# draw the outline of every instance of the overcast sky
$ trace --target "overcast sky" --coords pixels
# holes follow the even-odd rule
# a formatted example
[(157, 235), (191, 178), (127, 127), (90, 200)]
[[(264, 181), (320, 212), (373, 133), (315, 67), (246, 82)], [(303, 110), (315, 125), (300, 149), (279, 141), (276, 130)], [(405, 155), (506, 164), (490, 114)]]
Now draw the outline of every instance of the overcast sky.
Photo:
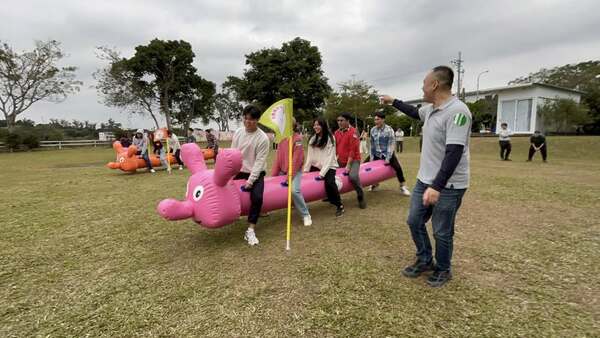
[(220, 85), (228, 75), (242, 75), (246, 54), (265, 47), (280, 47), (282, 43), (298, 36), (311, 41), (322, 53), (325, 73), (331, 86), (355, 76), (370, 83), (380, 92), (407, 99), (420, 97), (421, 81), (427, 70), (439, 64), (448, 64), (462, 50), (464, 62), (464, 87), (468, 90), (475, 90), (477, 74), (489, 68), (489, 73), (481, 76), (480, 88), (500, 86), (517, 77), (539, 69), (600, 58), (600, 1), (557, 1), (553, 0), (517, 1), (373, 1), (347, 0), (341, 1), (283, 0), (241, 1), (227, 0), (193, 1), (64, 1), (8, 1), (0, 13), (0, 39), (19, 51), (32, 48), (35, 40), (54, 39), (60, 41), (68, 56), (62, 64), (78, 66), (78, 78), (85, 82), (81, 92), (59, 104), (39, 102), (21, 116), (45, 123), (51, 118), (75, 119), (102, 122), (111, 117), (129, 127), (153, 127), (152, 119), (132, 116), (101, 105), (93, 85), (92, 73), (104, 63), (95, 57), (95, 47), (102, 45), (115, 47), (128, 57), (132, 55), (135, 46), (146, 44), (152, 39), (182, 39), (191, 43), (196, 56), (194, 64), (202, 76)]

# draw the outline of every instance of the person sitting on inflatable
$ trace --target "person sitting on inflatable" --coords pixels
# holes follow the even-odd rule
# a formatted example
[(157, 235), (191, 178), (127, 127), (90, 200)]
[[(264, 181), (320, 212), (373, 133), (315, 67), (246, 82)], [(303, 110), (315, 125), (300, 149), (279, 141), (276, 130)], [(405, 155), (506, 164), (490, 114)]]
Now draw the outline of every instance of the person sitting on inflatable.
[(251, 247), (260, 243), (255, 234), (255, 227), (261, 212), (263, 203), (264, 179), (266, 172), (266, 163), (269, 150), (269, 141), (267, 136), (263, 131), (258, 128), (258, 121), (261, 115), (260, 111), (255, 106), (249, 105), (243, 109), (243, 120), (244, 126), (238, 129), (234, 134), (232, 140), (231, 147), (239, 149), (243, 157), (242, 167), (238, 174), (233, 178), (236, 180), (246, 180), (244, 186), (244, 190), (250, 192), (250, 210), (248, 216), (248, 228), (244, 237)]
[(137, 129), (136, 133), (133, 139), (132, 145), (136, 147), (137, 151), (136, 155), (140, 155), (144, 160), (148, 169), (152, 173), (156, 173), (152, 166), (149, 156), (148, 152), (149, 146), (149, 142), (148, 138), (144, 133), (143, 129)]
[(336, 157), (336, 148), (334, 138), (330, 132), (326, 122), (323, 118), (314, 119), (313, 128), (315, 133), (309, 140), (308, 154), (304, 168), (304, 172), (319, 172), (319, 178), (324, 181), (325, 189), (327, 196), (327, 200), (336, 207), (336, 217), (342, 216), (344, 212), (344, 207), (342, 203), (336, 182), (336, 171), (338, 164)]

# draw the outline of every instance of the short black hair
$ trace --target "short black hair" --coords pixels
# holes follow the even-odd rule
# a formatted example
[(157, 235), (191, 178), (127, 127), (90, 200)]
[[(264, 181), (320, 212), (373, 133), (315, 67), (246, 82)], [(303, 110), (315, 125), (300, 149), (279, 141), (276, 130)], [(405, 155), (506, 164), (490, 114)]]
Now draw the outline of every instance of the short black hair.
[(192, 131), (193, 133), (194, 129), (192, 128), (188, 128), (188, 131)]
[(375, 116), (381, 118), (381, 119), (385, 119), (385, 115), (384, 112), (380, 111), (376, 112), (375, 111)]
[(501, 123), (501, 126), (507, 126), (509, 125), (505, 122)]
[(251, 119), (257, 120), (260, 118), (261, 114), (261, 113), (257, 107), (253, 105), (247, 105), (243, 110), (243, 116), (245, 117), (249, 115)]
[(339, 115), (339, 116), (349, 121), (353, 120), (352, 119), (352, 115), (351, 114), (347, 112), (344, 112)]
[(447, 89), (451, 89), (453, 84), (454, 74), (453, 70), (450, 67), (446, 66), (437, 66), (432, 70), (436, 78), (440, 83), (440, 85), (441, 85)]

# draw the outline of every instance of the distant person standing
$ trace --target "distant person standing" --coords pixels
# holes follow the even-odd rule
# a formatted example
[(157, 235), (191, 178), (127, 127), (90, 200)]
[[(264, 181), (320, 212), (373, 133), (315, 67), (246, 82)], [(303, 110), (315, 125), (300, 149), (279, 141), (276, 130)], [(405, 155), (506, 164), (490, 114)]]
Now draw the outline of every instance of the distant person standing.
[(396, 151), (400, 153), (404, 152), (403, 151), (404, 131), (400, 128), (399, 127), (395, 133), (396, 145)]
[(196, 143), (196, 138), (194, 134), (194, 130), (193, 128), (189, 128), (187, 133), (186, 142), (187, 143)]
[(536, 130), (533, 135), (530, 139), (530, 145), (528, 159), (527, 161), (532, 161), (534, 154), (538, 151), (540, 151), (543, 161), (543, 162), (547, 162), (547, 149), (546, 140), (544, 135), (542, 135), (540, 131)]
[(510, 161), (509, 157), (512, 148), (511, 144), (511, 140), (510, 136), (514, 134), (508, 127), (507, 123), (501, 123), (501, 129), (497, 133), (499, 137), (500, 152), (500, 156), (501, 160)]
[(362, 132), (360, 136), (360, 148), (361, 158), (363, 154), (367, 154), (367, 161), (369, 158), (369, 151), (368, 142), (369, 136), (368, 129), (369, 131), (369, 126), (367, 126)]

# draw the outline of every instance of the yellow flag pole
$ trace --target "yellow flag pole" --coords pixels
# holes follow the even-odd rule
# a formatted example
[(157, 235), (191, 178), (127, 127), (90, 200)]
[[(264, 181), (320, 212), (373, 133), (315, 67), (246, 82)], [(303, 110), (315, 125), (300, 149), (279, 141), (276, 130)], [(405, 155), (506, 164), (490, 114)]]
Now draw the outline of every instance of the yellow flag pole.
[(292, 174), (292, 163), (293, 139), (294, 135), (292, 131), (292, 135), (288, 139), (288, 185), (287, 216), (287, 220), (286, 243), (286, 250), (288, 251), (290, 250), (291, 228), (291, 201), (292, 183), (293, 179)]

